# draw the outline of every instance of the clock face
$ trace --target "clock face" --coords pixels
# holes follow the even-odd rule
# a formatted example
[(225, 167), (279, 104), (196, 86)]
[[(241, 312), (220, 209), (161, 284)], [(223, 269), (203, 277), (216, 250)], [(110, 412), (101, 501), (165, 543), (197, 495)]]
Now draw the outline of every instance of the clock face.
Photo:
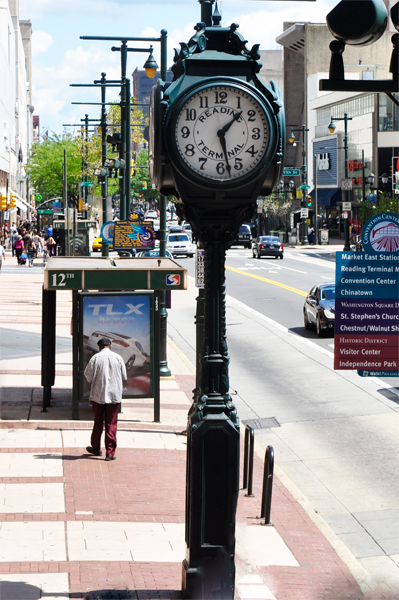
[(231, 182), (247, 176), (259, 165), (267, 150), (270, 136), (269, 123), (265, 110), (252, 94), (241, 88), (231, 85), (211, 85), (193, 94), (183, 106), (177, 119), (174, 132), (177, 149), (186, 166), (200, 176), (209, 180)]

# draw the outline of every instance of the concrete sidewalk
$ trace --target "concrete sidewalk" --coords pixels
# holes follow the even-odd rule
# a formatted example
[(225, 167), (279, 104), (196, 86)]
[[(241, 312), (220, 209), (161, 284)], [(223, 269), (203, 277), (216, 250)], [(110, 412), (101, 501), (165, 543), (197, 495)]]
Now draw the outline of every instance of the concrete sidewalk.
[[(41, 412), (42, 392), (40, 384), (41, 269), (8, 269), (3, 267), (0, 277), (3, 293), (0, 319), (2, 402), (0, 437), (0, 485), (2, 496), (0, 504), (0, 600), (24, 600), (72, 598), (98, 599), (169, 599), (181, 597), (181, 564), (185, 554), (184, 533), (185, 471), (186, 437), (182, 435), (195, 381), (193, 367), (171, 341), (168, 345), (168, 363), (174, 377), (161, 381), (161, 424), (154, 424), (152, 399), (124, 400), (118, 431), (117, 461), (111, 463), (89, 455), (85, 449), (89, 442), (92, 423), (90, 406), (82, 406), (80, 421), (72, 421), (71, 388), (72, 384), (71, 341), (69, 329), (71, 295), (61, 291), (57, 300), (57, 356), (56, 379), (51, 406), (46, 413)], [(276, 464), (272, 510), (273, 526), (263, 527), (259, 521), (263, 464), (256, 455), (254, 469), (254, 497), (248, 497), (240, 490), (237, 515), (236, 580), (236, 598), (266, 600), (342, 600), (346, 599), (393, 600), (398, 598), (397, 589), (360, 589), (349, 568), (350, 558), (343, 561), (289, 490), (290, 486)]]

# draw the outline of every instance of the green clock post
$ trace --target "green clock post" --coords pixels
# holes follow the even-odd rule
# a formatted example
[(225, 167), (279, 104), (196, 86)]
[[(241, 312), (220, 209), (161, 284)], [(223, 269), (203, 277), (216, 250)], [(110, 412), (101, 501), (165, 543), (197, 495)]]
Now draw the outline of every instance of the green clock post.
[(176, 52), (172, 70), (175, 77), (170, 85), (159, 79), (152, 90), (150, 104), (150, 144), (149, 153), (151, 177), (160, 194), (177, 196), (179, 216), (190, 222), (196, 237), (205, 251), (204, 334), (198, 364), (197, 385), (189, 412), (187, 429), (186, 554), (182, 571), (182, 588), (185, 599), (233, 599), (235, 583), (235, 517), (239, 486), (239, 422), (235, 407), (229, 394), (228, 357), (226, 338), (225, 290), (225, 252), (233, 242), (243, 221), (251, 218), (258, 195), (268, 195), (279, 180), (283, 162), (285, 131), (284, 113), (280, 92), (273, 82), (267, 85), (259, 76), (260, 67), (258, 45), (249, 50), (235, 23), (225, 28), (221, 26), (217, 3), (213, 16), (209, 10), (213, 3), (202, 1), (202, 21), (196, 25), (193, 37)]

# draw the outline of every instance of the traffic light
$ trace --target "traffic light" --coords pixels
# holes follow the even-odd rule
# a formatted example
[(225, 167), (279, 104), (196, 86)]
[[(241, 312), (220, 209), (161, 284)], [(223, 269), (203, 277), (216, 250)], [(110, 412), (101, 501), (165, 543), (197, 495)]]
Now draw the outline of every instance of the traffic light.
[(312, 198), (309, 194), (307, 197), (307, 207), (310, 208), (311, 208), (312, 204)]
[(78, 210), (80, 213), (83, 209), (83, 200), (84, 199), (80, 198), (78, 200)]
[(15, 208), (16, 204), (16, 195), (15, 193), (11, 193), (10, 195), (10, 199), (9, 204), (10, 208)]
[(147, 190), (147, 181), (144, 181), (142, 185), (142, 190), (144, 190), (142, 191)]
[(1, 210), (6, 211), (7, 209), (7, 197), (5, 195), (1, 195), (0, 197), (1, 201)]
[(121, 140), (121, 134), (120, 132), (116, 132), (111, 135), (112, 134), (108, 134), (106, 139), (107, 143), (111, 144), (112, 146), (112, 152), (116, 152), (119, 151), (120, 144)]
[(136, 169), (133, 167), (131, 167), (130, 174), (131, 177), (135, 177), (136, 173)]

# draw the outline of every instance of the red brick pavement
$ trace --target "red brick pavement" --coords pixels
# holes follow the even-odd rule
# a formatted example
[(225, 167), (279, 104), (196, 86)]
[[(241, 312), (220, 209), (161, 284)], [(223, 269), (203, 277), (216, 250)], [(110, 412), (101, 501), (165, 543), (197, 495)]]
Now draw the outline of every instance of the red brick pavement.
[[(93, 521), (184, 522), (185, 453), (177, 450), (132, 449), (118, 448), (118, 460), (110, 463), (87, 454), (83, 448), (65, 448), (61, 450), (64, 460), (64, 477), (0, 478), (0, 483), (61, 482), (65, 483), (66, 513), (52, 514), (0, 514), (1, 521), (89, 520)], [(272, 521), (276, 529), (299, 563), (300, 567), (263, 567), (256, 569), (237, 555), (236, 561), (238, 573), (257, 573), (279, 600), (398, 600), (398, 594), (377, 591), (364, 595), (348, 569), (300, 505), (275, 476), (273, 490)], [(169, 600), (181, 597), (181, 565), (173, 563), (123, 562), (54, 562), (32, 563), (3, 563), (0, 567), (1, 573), (25, 573), (50, 572), (70, 573), (70, 598), (85, 598), (92, 600), (102, 598), (124, 598)], [(259, 521), (263, 464), (259, 458), (255, 456), (254, 473), (254, 497), (245, 497), (245, 492), (240, 490), (237, 521), (255, 527), (261, 526)], [(61, 423), (43, 421), (39, 423), (2, 422), (3, 427), (42, 429), (87, 428), (89, 433), (90, 423), (79, 422)], [(180, 431), (176, 428), (136, 423), (120, 423), (120, 428), (144, 431)], [(194, 378), (186, 376), (181, 386), (190, 398), (194, 385)], [(16, 450), (20, 452), (43, 452), (42, 448)], [(60, 452), (59, 448), (46, 448), (46, 453)], [(92, 514), (76, 515), (76, 511), (91, 511)]]

